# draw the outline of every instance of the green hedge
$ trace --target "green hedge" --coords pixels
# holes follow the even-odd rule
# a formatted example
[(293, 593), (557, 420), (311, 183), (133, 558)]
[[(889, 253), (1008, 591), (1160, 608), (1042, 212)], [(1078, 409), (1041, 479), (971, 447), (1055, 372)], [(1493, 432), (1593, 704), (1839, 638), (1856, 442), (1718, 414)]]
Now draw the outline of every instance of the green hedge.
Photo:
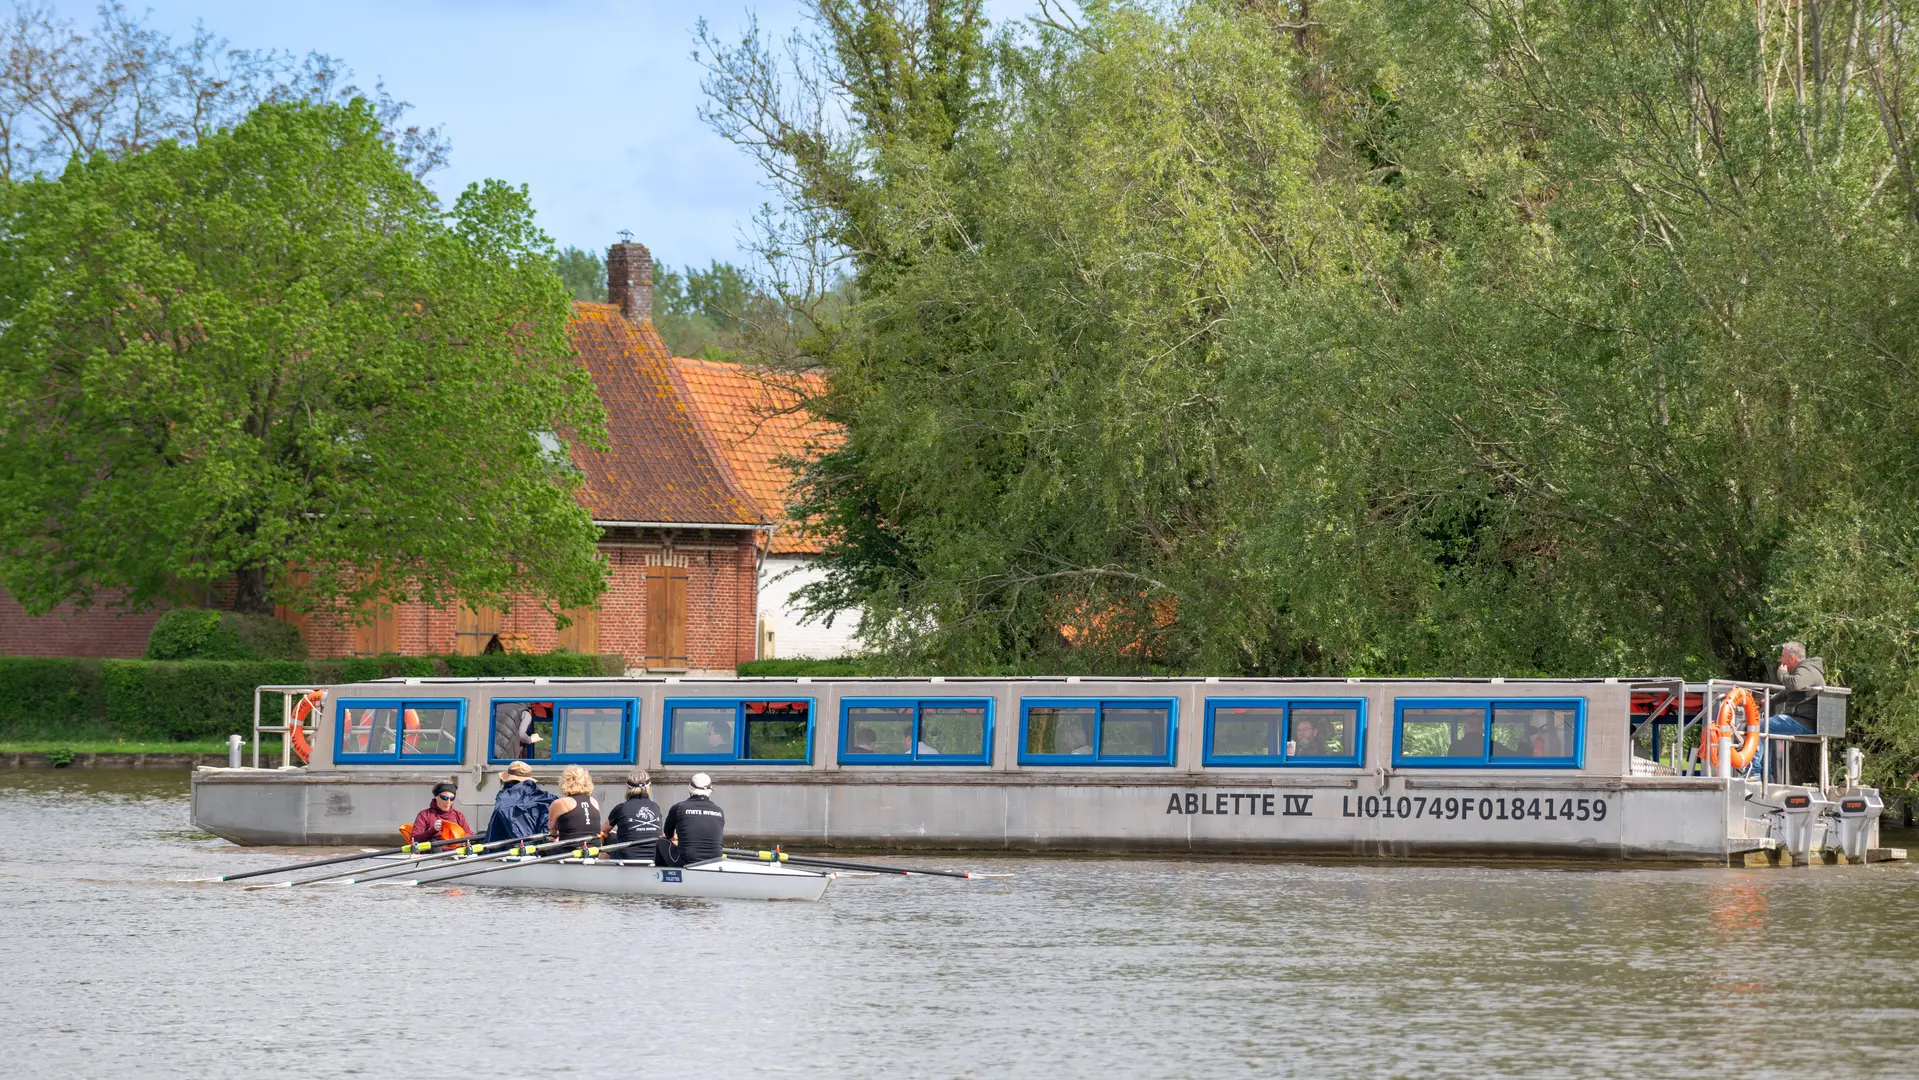
[[(589, 676), (618, 674), (624, 669), (621, 657), (571, 654), (526, 655), (502, 654), (482, 656), (390, 657), (301, 661), (178, 661), (0, 658), (0, 742), (114, 738), (166, 741), (208, 740), (251, 731), (254, 687), (269, 684), (337, 684), (400, 676)], [(269, 715), (278, 715), (279, 701), (271, 695), (261, 704)]]
[(834, 659), (774, 659), (743, 662), (737, 665), (736, 673), (740, 676), (786, 677), (848, 677), (889, 675), (895, 673), (884, 669), (875, 662), (860, 658), (838, 658)]
[(303, 660), (307, 656), (299, 630), (270, 616), (205, 609), (178, 608), (166, 611), (159, 618), (149, 636), (146, 658), (152, 660)]

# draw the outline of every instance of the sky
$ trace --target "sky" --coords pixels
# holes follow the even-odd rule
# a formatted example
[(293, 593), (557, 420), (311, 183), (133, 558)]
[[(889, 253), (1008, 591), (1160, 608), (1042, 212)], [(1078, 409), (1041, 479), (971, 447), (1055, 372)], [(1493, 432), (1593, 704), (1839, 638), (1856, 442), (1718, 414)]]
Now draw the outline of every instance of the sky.
[[(745, 262), (741, 244), (756, 209), (770, 198), (752, 162), (698, 120), (700, 69), (692, 58), (694, 25), (703, 15), (724, 40), (736, 40), (755, 12), (763, 29), (784, 38), (803, 21), (798, 0), (627, 0), (416, 0), (293, 2), (263, 0), (128, 0), (129, 11), (149, 10), (152, 25), (182, 37), (199, 21), (237, 47), (327, 52), (352, 68), (361, 86), (382, 78), (395, 98), (413, 103), (412, 120), (441, 127), (451, 143), (451, 165), (428, 179), (447, 202), (475, 180), (494, 178), (528, 186), (542, 226), (558, 245), (602, 250), (626, 228), (664, 264), (705, 266), (710, 260)], [(1038, 5), (1020, 0), (989, 0), (988, 10), (998, 17), (1018, 17)], [(91, 23), (93, 3), (57, 0), (62, 15)]]

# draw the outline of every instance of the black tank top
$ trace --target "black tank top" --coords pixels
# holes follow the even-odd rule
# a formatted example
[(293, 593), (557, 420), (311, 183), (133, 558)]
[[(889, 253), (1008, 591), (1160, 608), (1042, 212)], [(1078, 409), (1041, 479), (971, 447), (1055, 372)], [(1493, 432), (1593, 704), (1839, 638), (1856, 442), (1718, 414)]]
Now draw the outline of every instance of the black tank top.
[(561, 814), (557, 822), (557, 828), (560, 839), (580, 839), (597, 837), (602, 823), (599, 810), (592, 802), (590, 796), (573, 796), (575, 803), (574, 808)]

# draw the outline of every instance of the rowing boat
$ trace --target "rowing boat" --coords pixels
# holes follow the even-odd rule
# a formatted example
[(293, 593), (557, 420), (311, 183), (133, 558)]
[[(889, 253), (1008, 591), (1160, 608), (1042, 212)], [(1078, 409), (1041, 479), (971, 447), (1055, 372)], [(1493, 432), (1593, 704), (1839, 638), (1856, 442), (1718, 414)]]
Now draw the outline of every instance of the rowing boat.
[[(650, 862), (609, 859), (525, 859), (503, 859), (495, 870), (460, 878), (452, 884), (630, 895), (653, 895), (698, 898), (818, 901), (834, 875), (789, 867), (722, 859), (683, 867), (657, 867)], [(467, 858), (457, 858), (423, 867), (415, 881), (425, 885), (475, 869)]]

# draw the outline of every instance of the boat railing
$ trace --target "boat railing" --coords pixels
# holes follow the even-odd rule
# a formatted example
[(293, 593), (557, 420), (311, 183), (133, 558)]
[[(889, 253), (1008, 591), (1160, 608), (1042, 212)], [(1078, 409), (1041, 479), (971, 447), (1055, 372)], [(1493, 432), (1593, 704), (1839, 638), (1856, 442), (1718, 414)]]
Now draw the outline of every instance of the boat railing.
[[(306, 685), (282, 684), (256, 686), (253, 697), (253, 729), (251, 741), (251, 768), (260, 768), (261, 736), (277, 734), (281, 742), (281, 762), (283, 767), (292, 764), (292, 732), (296, 703), (305, 695), (322, 688)], [(277, 723), (263, 724), (264, 713), (262, 695), (271, 693), (281, 694), (281, 715)], [(316, 708), (303, 725), (308, 734), (308, 746), (315, 744), (321, 719), (320, 711)]]

